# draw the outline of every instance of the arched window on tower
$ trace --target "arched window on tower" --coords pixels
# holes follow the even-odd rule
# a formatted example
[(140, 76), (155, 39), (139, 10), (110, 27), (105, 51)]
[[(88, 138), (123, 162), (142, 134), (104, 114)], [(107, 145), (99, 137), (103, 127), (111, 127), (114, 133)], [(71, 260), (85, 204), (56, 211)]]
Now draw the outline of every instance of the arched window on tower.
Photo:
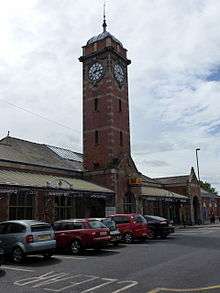
[(96, 129), (95, 134), (95, 143), (96, 145), (99, 144), (99, 133)]
[(120, 99), (118, 101), (118, 111), (121, 112), (122, 112), (122, 103)]
[(96, 97), (94, 100), (94, 109), (97, 113), (98, 109), (98, 99)]
[(120, 146), (123, 146), (123, 134), (121, 130), (120, 133)]

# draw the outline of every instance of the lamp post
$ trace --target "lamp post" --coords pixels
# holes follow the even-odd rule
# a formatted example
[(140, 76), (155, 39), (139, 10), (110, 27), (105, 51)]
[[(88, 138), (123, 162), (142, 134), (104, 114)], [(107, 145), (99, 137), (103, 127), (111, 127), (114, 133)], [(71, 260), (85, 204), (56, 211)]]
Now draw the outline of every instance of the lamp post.
[(200, 151), (200, 148), (196, 148), (196, 159), (197, 165), (198, 179), (200, 183), (200, 178), (199, 165), (198, 155), (198, 151)]

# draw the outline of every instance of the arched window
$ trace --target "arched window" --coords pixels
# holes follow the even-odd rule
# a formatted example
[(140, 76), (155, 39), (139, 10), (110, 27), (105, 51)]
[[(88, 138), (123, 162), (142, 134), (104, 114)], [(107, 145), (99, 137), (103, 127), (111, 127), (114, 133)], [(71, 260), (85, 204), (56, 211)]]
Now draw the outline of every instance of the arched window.
[(98, 100), (99, 99), (95, 98), (94, 103), (94, 110), (97, 111), (98, 111)]
[(120, 146), (123, 146), (123, 134), (121, 130), (120, 133)]
[(118, 101), (118, 111), (121, 112), (122, 112), (122, 103), (120, 99)]
[(96, 129), (95, 134), (95, 143), (96, 145), (99, 144), (99, 133)]
[(136, 202), (134, 194), (130, 192), (129, 192), (125, 194), (124, 199), (124, 212), (129, 213), (136, 212)]

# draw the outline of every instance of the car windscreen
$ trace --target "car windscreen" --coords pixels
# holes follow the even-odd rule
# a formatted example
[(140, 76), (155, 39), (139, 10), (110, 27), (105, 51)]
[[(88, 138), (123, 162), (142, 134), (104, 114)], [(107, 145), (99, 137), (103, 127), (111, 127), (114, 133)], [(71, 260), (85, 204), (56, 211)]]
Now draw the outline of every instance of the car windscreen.
[(116, 225), (114, 221), (110, 219), (105, 219), (101, 221), (103, 222), (102, 223), (111, 230), (115, 230), (116, 229)]
[(92, 220), (88, 222), (90, 223), (89, 224), (92, 229), (101, 228), (106, 228), (106, 226), (101, 222), (97, 220)]
[(31, 225), (31, 232), (38, 232), (51, 230), (51, 225), (49, 224), (37, 224), (35, 225)]

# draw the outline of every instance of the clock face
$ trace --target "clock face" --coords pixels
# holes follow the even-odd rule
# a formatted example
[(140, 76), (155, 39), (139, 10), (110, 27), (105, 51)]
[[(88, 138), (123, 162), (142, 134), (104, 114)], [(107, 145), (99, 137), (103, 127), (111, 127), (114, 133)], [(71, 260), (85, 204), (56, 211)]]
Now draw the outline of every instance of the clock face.
[(97, 62), (93, 64), (90, 68), (88, 74), (90, 80), (94, 82), (100, 80), (102, 77), (104, 73), (104, 69), (102, 65), (99, 63)]
[(114, 67), (114, 72), (115, 78), (116, 78), (118, 82), (122, 83), (124, 80), (125, 76), (123, 68), (118, 64), (115, 64)]

